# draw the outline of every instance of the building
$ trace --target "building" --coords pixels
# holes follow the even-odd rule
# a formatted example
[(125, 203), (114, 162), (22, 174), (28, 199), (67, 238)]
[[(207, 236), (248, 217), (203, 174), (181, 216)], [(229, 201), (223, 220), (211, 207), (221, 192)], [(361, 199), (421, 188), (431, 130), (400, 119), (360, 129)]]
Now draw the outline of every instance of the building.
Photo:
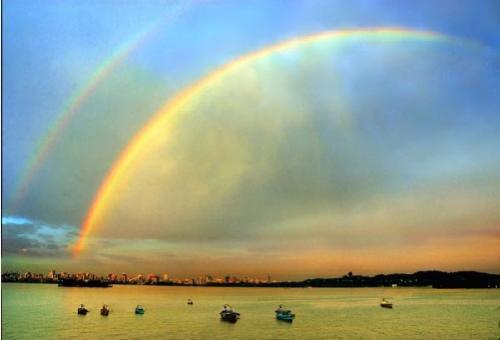
[(56, 272), (53, 268), (52, 270), (48, 272), (47, 277), (48, 279), (53, 280), (57, 278)]
[(158, 284), (160, 277), (158, 275), (151, 273), (149, 274), (148, 275), (146, 281), (150, 284)]

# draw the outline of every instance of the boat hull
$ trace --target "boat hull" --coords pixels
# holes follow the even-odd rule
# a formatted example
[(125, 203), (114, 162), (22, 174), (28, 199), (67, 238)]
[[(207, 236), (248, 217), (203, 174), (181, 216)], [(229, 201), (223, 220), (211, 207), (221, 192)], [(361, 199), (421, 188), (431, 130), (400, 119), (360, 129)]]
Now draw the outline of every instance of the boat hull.
[(233, 323), (237, 322), (238, 318), (236, 317), (230, 316), (226, 316), (222, 317), (221, 315), (221, 320), (224, 321), (229, 322), (233, 322)]
[(83, 308), (84, 309), (80, 308), (79, 308), (77, 312), (79, 315), (86, 315), (88, 312), (88, 310)]
[(222, 312), (220, 313), (221, 319), (222, 321), (231, 322), (236, 322), (239, 318), (239, 313), (233, 312)]
[(295, 317), (295, 315), (293, 314), (291, 315), (276, 315), (276, 319), (280, 321), (290, 322), (294, 322), (293, 321)]

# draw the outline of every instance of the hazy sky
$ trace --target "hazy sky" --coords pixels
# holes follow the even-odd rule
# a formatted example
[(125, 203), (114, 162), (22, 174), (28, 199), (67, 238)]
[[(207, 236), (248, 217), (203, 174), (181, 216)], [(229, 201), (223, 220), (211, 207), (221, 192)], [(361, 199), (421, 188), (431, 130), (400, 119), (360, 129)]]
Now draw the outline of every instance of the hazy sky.
[[(166, 272), (174, 276), (222, 275), (273, 276), (281, 279), (332, 276), (345, 273), (409, 272), (426, 269), (500, 271), (500, 22), (498, 1), (192, 1), (9, 1), (3, 1), (2, 216), (2, 270), (88, 270), (96, 272)], [(120, 154), (149, 120), (183, 90), (236, 58), (290, 39), (333, 30), (378, 28), (395, 27), (411, 31), (431, 31), (441, 34), (429, 38), (410, 33), (395, 35), (354, 34), (350, 37), (303, 44), (255, 59), (231, 70), (195, 94), (158, 125), (155, 135), (144, 142), (116, 180), (82, 251), (75, 257), (71, 253), (95, 196)]]

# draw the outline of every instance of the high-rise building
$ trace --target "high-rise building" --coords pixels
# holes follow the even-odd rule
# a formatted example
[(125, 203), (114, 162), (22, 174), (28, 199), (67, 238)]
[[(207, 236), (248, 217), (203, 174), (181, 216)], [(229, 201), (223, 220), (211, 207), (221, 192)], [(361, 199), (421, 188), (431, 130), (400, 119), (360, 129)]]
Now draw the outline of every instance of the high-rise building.
[(155, 274), (151, 273), (149, 275), (148, 273), (146, 280), (148, 283), (155, 284), (159, 282), (159, 276)]
[(47, 278), (52, 280), (56, 279), (56, 272), (53, 268), (52, 270), (48, 272), (47, 277)]

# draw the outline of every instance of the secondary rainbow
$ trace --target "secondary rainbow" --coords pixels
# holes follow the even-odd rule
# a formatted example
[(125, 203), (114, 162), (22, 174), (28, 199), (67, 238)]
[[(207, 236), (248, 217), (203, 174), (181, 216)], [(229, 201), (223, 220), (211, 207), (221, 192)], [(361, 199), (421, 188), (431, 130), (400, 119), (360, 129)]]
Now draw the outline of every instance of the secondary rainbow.
[(147, 27), (119, 47), (110, 57), (105, 60), (89, 78), (87, 82), (74, 93), (61, 112), (52, 123), (47, 131), (38, 141), (34, 150), (26, 163), (25, 169), (18, 183), (15, 188), (13, 197), (9, 206), (10, 213), (15, 214), (24, 199), (30, 185), (44, 163), (47, 156), (51, 151), (63, 132), (77, 114), (82, 106), (88, 99), (116, 68), (120, 65), (134, 52), (151, 40), (166, 24), (177, 17), (189, 7), (192, 2), (187, 2), (175, 7), (167, 16)]
[(85, 247), (88, 236), (96, 228), (106, 211), (106, 207), (112, 198), (114, 192), (124, 175), (125, 171), (136, 159), (140, 152), (157, 133), (165, 134), (172, 129), (166, 130), (164, 125), (168, 122), (173, 127), (175, 120), (181, 119), (179, 112), (181, 107), (187, 104), (198, 94), (209, 88), (227, 74), (246, 64), (271, 55), (307, 45), (340, 39), (346, 39), (354, 37), (385, 39), (397, 39), (406, 40), (410, 39), (434, 41), (453, 41), (457, 39), (432, 31), (416, 30), (398, 27), (379, 27), (375, 28), (349, 29), (343, 30), (325, 31), (304, 36), (292, 38), (264, 48), (239, 57), (218, 68), (183, 90), (154, 115), (137, 133), (123, 150), (110, 169), (95, 196), (83, 222), (78, 240), (72, 249), (75, 255), (81, 252)]

